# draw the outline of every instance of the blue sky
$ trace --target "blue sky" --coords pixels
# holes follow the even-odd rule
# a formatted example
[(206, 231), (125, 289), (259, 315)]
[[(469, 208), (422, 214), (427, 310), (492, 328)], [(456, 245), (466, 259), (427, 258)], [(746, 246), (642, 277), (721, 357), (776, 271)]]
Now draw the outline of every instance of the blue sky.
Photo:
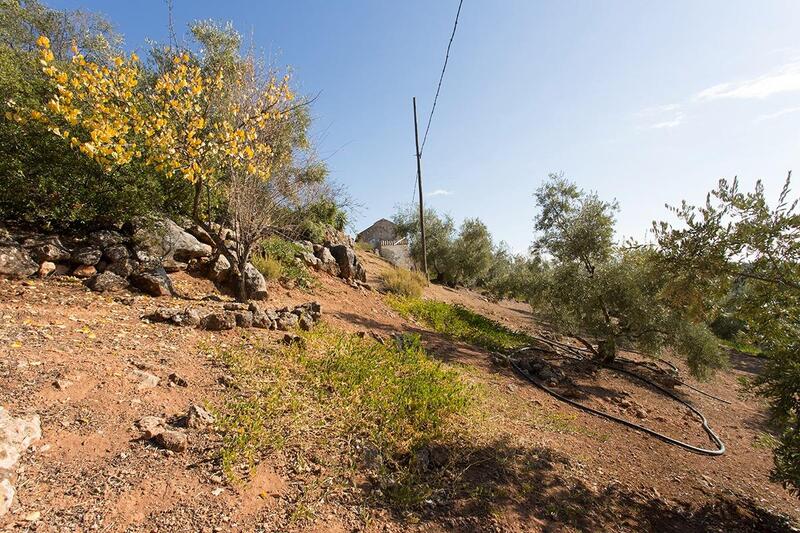
[[(448, 68), (422, 164), (428, 204), (459, 219), (476, 216), (485, 221), (497, 240), (505, 240), (518, 252), (526, 249), (532, 238), (533, 192), (549, 172), (561, 171), (583, 187), (620, 201), (619, 234), (641, 238), (653, 219), (669, 218), (663, 203), (701, 202), (719, 178), (737, 175), (748, 188), (760, 177), (774, 194), (791, 168), (800, 173), (800, 46), (797, 36), (800, 1), (603, 1), (465, 0)], [(279, 65), (291, 65), (303, 93), (321, 93), (313, 108), (320, 154), (328, 158), (332, 176), (345, 185), (363, 208), (353, 217), (356, 231), (412, 199), (415, 168), (411, 97), (416, 96), (423, 125), (430, 108), (458, 2), (454, 0), (264, 1), (174, 0), (175, 22), (179, 33), (193, 19), (229, 20)], [(45, 0), (52, 7), (81, 7), (105, 13), (125, 36), (129, 49), (146, 49), (146, 38), (167, 39), (167, 10), (163, 1), (105, 2), (94, 0)]]

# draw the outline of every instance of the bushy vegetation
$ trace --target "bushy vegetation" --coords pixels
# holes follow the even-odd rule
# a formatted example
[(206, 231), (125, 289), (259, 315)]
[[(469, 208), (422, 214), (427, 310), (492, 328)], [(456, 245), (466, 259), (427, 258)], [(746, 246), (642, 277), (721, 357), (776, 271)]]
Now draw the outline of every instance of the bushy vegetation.
[(414, 298), (393, 297), (389, 296), (388, 304), (406, 318), (413, 318), (421, 321), (436, 331), (490, 350), (506, 350), (533, 344), (534, 340), (526, 334), (513, 331), (479, 314), (473, 312), (462, 306), (454, 305), (439, 301)]
[(775, 204), (771, 207), (760, 181), (752, 192), (741, 192), (737, 181), (722, 180), (709, 195), (705, 205), (697, 207), (684, 203), (673, 211), (682, 223), (676, 227), (664, 222), (654, 225), (664, 267), (676, 277), (702, 289), (705, 305), (713, 306), (715, 297), (723, 303), (730, 322), (726, 332), (734, 333), (734, 342), (757, 347), (766, 359), (765, 369), (752, 384), (770, 402), (775, 422), (781, 433), (775, 452), (775, 477), (794, 490), (800, 490), (800, 344), (800, 216), (797, 209), (798, 199), (791, 199), (791, 180), (788, 176)]
[[(452, 286), (461, 285), (474, 287), (485, 283), (493, 261), (493, 245), (491, 236), (485, 224), (476, 218), (467, 218), (457, 231), (451, 217), (447, 215), (439, 215), (434, 209), (426, 209), (425, 220), (429, 274), (436, 281)], [(409, 239), (411, 254), (417, 264), (422, 264), (422, 245), (419, 236), (419, 216), (412, 206), (398, 211), (393, 219), (398, 228), (398, 235)]]
[(303, 250), (301, 246), (278, 236), (272, 236), (262, 241), (252, 258), (253, 265), (268, 279), (273, 280), (277, 279), (295, 283), (299, 287), (305, 289), (313, 288), (315, 279), (304, 265), (297, 260), (297, 254)]
[(385, 495), (398, 505), (414, 505), (425, 497), (429, 489), (416, 461), (416, 453), (443, 440), (456, 427), (454, 419), (468, 407), (469, 390), (454, 369), (428, 358), (417, 337), (407, 336), (387, 344), (320, 326), (311, 332), (304, 333), (302, 341), (290, 347), (277, 349), (257, 344), (245, 344), (215, 352), (233, 377), (236, 396), (219, 408), (219, 428), (223, 436), (221, 458), (224, 470), (231, 479), (241, 479), (263, 455), (303, 439), (312, 446), (317, 457), (329, 454), (337, 457), (339, 468), (345, 469), (354, 460), (379, 483)]
[(413, 297), (418, 297), (422, 295), (423, 290), (426, 285), (426, 280), (424, 275), (418, 272), (414, 272), (400, 268), (392, 268), (385, 270), (382, 274), (382, 279), (387, 290), (392, 293), (400, 296)]

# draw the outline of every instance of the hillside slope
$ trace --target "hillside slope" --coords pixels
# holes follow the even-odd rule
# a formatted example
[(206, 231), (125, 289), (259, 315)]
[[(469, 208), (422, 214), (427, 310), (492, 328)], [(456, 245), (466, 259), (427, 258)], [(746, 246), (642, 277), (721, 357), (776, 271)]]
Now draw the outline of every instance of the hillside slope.
[[(696, 455), (564, 405), (494, 362), (486, 351), (435, 333), (393, 311), (379, 292), (352, 287), (339, 279), (316, 273), (318, 286), (308, 292), (271, 285), (269, 305), (275, 307), (315, 300), (321, 304), (323, 321), (333, 327), (386, 339), (398, 332), (418, 333), (431, 355), (456, 367), (482, 391), (484, 410), (476, 425), (483, 437), (450, 451), (471, 459), (459, 477), (461, 488), (411, 514), (360, 499), (369, 489), (325, 493), (300, 516), (298, 494), (307, 486), (325, 483), (326, 470), (299, 468), (290, 449), (266, 455), (245, 484), (228, 483), (221, 475), (218, 459), (219, 437), (211, 430), (187, 429), (188, 450), (174, 453), (141, 439), (135, 421), (156, 415), (176, 424), (191, 405), (218, 407), (231, 393), (225, 384), (226, 371), (209, 350), (241, 343), (243, 331), (210, 332), (143, 321), (141, 317), (161, 305), (198, 305), (199, 298), (216, 292), (210, 283), (181, 273), (172, 276), (177, 289), (188, 298), (175, 302), (124, 293), (113, 297), (94, 294), (70, 279), (0, 283), (0, 404), (16, 415), (35, 413), (41, 417), (43, 437), (23, 458), (16, 482), (17, 499), (9, 514), (0, 519), (0, 529), (48, 531), (250, 531), (297, 530), (320, 531), (492, 530), (503, 531), (575, 530), (744, 531), (781, 530), (784, 526), (765, 510), (800, 518), (797, 499), (767, 478), (771, 463), (764, 405), (737, 394), (738, 380), (757, 373), (758, 359), (735, 355), (730, 369), (697, 386), (732, 402), (729, 406), (686, 390), (681, 393), (704, 412), (729, 449), (721, 458)], [(625, 397), (639, 409), (639, 422), (696, 444), (707, 444), (698, 424), (680, 406), (631, 381), (602, 370), (582, 384), (590, 404), (627, 413), (614, 398)], [(490, 303), (474, 292), (429, 286), (424, 297), (459, 304), (514, 329), (537, 329), (526, 306), (511, 302)], [(371, 287), (380, 287), (380, 272), (388, 266), (373, 254), (362, 254)], [(278, 344), (283, 332), (247, 330), (261, 342)], [(687, 377), (686, 367), (674, 360)]]

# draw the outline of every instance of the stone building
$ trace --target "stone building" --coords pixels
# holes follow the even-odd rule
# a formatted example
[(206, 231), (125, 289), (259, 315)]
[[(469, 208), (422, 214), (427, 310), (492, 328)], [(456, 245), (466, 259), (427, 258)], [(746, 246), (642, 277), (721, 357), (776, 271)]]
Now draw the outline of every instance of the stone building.
[(389, 242), (394, 243), (398, 240), (397, 233), (397, 226), (389, 220), (382, 218), (358, 234), (356, 238), (356, 242), (365, 242), (371, 244), (375, 249), (379, 248), (382, 242)]
[(398, 267), (414, 270), (415, 266), (409, 250), (408, 241), (404, 238), (399, 238), (397, 234), (397, 225), (386, 219), (380, 219), (357, 235), (356, 242), (362, 242), (369, 243), (374, 249), (376, 253), (394, 265)]

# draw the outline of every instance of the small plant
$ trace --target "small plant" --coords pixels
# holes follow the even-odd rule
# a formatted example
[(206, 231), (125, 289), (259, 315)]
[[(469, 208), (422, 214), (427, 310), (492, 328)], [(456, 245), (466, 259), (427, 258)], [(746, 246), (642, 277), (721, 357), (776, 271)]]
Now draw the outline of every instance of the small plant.
[(272, 281), (277, 280), (281, 277), (283, 270), (281, 262), (274, 258), (266, 256), (262, 254), (257, 254), (253, 256), (252, 261), (253, 266), (262, 273), (266, 279)]
[(387, 290), (392, 293), (400, 296), (417, 298), (421, 296), (426, 285), (426, 281), (424, 275), (404, 269), (398, 268), (392, 268), (385, 271), (381, 276)]
[(303, 264), (297, 261), (296, 256), (303, 251), (302, 247), (279, 237), (274, 236), (263, 240), (258, 250), (253, 255), (253, 265), (268, 279), (291, 280), (303, 289), (309, 289), (314, 287), (316, 281)]
[(375, 250), (375, 246), (372, 243), (364, 241), (359, 241), (355, 243), (355, 248), (360, 251), (371, 252)]

